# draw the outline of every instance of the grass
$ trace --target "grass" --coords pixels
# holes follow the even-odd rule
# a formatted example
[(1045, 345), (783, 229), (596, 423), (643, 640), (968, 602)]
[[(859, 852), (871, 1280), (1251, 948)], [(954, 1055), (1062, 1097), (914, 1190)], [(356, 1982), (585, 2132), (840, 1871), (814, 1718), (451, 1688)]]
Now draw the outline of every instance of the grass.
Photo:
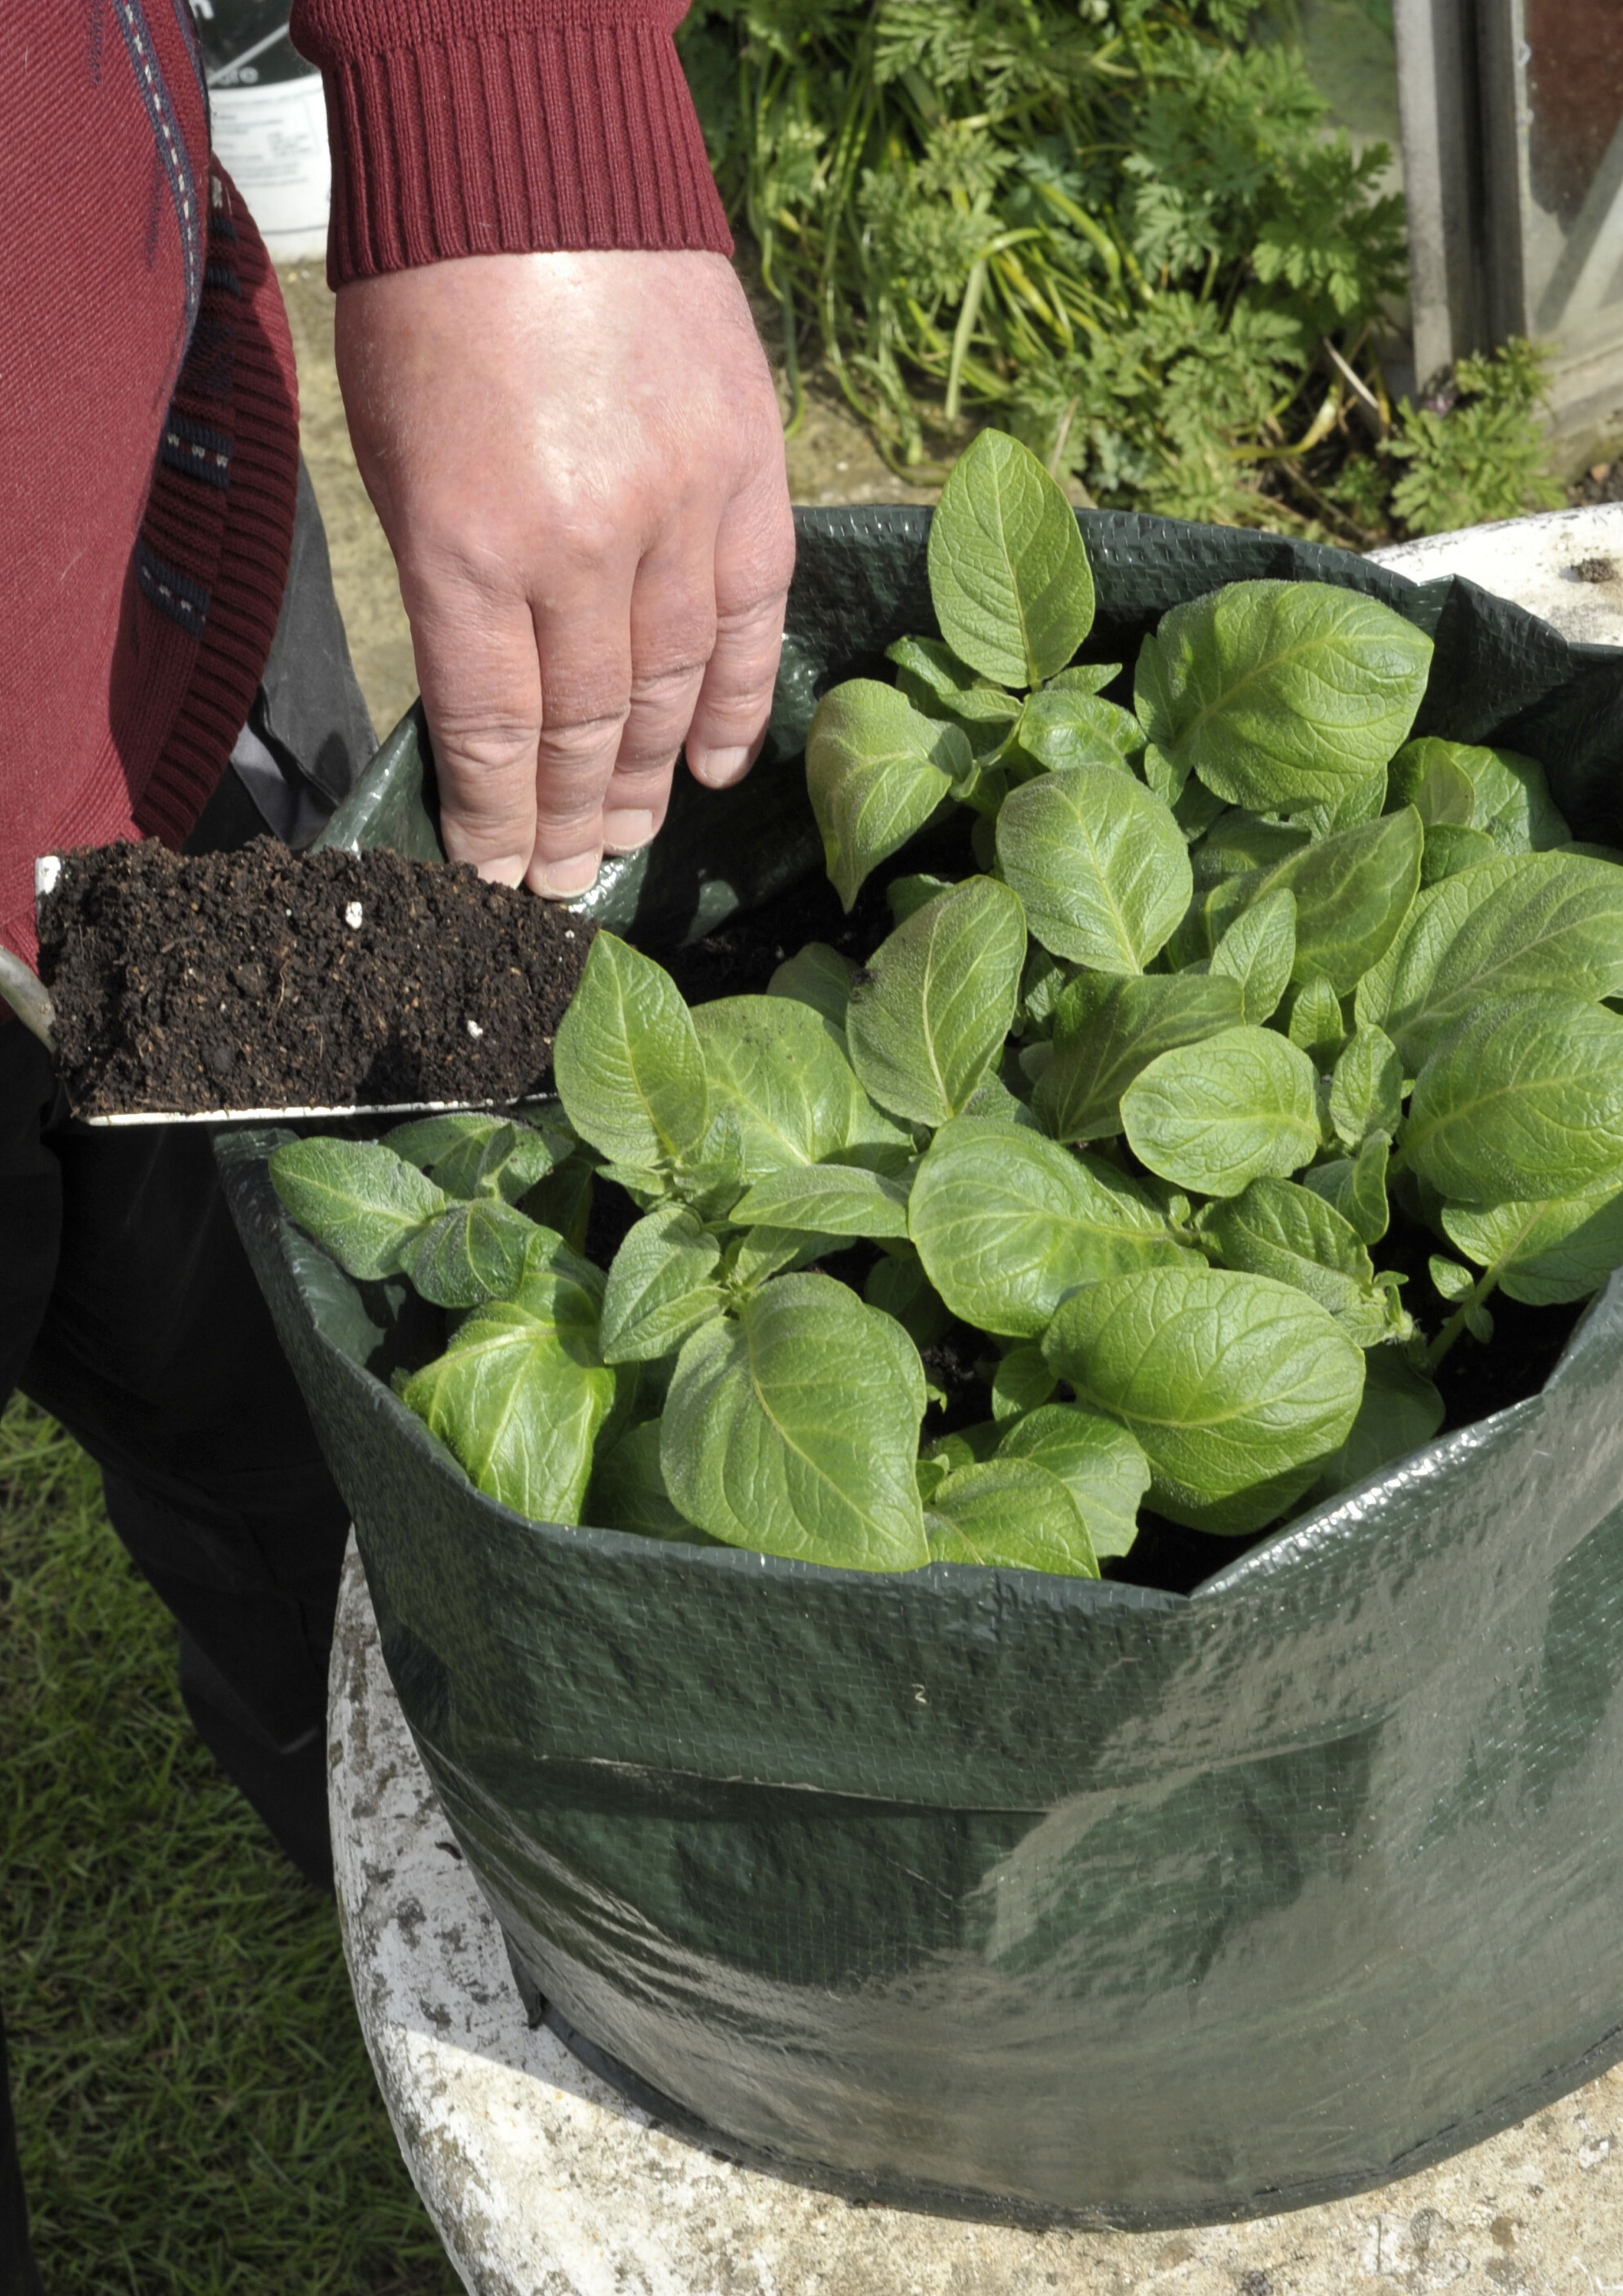
[(16, 1402), (0, 1420), (0, 1970), (36, 2247), (49, 2296), (455, 2296), (459, 2287), (410, 2184), (373, 2083), (351, 2004), (334, 1909), (301, 1883), (188, 1728), (175, 1688), (172, 1632), (162, 1609), (130, 1568), (107, 1522), (94, 1468), (50, 1421)]

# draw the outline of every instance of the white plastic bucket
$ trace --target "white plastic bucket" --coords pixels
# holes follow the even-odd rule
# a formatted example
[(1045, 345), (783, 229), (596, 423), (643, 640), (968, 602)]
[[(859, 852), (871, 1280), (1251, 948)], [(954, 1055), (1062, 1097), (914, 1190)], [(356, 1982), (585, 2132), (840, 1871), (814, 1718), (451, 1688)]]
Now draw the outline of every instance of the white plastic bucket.
[(275, 263), (317, 259), (324, 256), (331, 193), (331, 167), (320, 76), (293, 47), (288, 36), (288, 0), (192, 0), (209, 85), (213, 147), (247, 204)]

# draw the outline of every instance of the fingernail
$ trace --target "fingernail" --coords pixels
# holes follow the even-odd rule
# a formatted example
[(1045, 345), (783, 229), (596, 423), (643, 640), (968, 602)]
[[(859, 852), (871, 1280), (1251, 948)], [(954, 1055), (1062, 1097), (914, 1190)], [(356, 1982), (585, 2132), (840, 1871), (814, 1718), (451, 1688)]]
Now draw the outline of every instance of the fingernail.
[(601, 854), (592, 851), (555, 861), (535, 864), (529, 878), (533, 890), (544, 898), (572, 898), (588, 890), (596, 881), (601, 865)]
[(520, 885), (523, 881), (528, 865), (528, 856), (512, 855), (497, 858), (482, 860), (477, 864), (478, 874), (486, 881), (512, 886)]
[(747, 747), (736, 747), (702, 751), (690, 761), (694, 776), (706, 786), (716, 789), (727, 787), (741, 778), (748, 768), (751, 754)]
[(604, 846), (611, 852), (625, 852), (636, 849), (650, 842), (655, 832), (654, 816), (651, 809), (625, 809), (608, 812), (603, 816)]

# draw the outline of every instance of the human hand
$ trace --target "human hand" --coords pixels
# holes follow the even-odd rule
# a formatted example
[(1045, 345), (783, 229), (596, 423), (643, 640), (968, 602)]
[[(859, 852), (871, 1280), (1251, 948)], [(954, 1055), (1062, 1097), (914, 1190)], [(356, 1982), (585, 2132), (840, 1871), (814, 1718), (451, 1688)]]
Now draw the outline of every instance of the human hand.
[(345, 284), (336, 299), (337, 366), (359, 469), (396, 556), (438, 768), (446, 851), (492, 877), (563, 898), (589, 887), (605, 854), (645, 845), (664, 819), (676, 757), (685, 737), (689, 768), (709, 788), (725, 788), (747, 772), (766, 729), (794, 545), (778, 404), (745, 298), (726, 259), (709, 251), (607, 251), (462, 258)]

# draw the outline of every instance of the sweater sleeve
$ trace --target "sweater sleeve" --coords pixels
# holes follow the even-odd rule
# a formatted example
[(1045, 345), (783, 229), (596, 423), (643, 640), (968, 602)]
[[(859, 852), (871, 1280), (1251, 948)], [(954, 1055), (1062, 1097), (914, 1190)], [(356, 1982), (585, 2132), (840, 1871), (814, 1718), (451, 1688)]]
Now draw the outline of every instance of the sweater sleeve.
[(333, 172), (327, 275), (332, 284), (453, 257), (488, 252), (607, 249), (703, 249), (731, 254), (732, 242), (672, 36), (687, 0), (296, 0), (291, 26), (295, 45), (324, 74)]

